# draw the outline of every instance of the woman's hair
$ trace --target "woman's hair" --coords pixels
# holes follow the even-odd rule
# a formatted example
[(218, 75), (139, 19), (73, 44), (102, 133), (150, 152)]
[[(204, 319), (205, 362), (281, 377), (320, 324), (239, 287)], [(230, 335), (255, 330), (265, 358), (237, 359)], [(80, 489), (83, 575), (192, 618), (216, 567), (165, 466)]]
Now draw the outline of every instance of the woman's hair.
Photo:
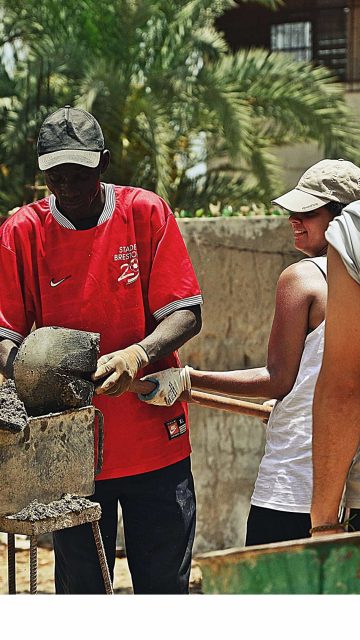
[(330, 201), (330, 202), (325, 205), (324, 205), (327, 210), (335, 216), (333, 217), (340, 215), (342, 211), (342, 210), (347, 204), (334, 201)]

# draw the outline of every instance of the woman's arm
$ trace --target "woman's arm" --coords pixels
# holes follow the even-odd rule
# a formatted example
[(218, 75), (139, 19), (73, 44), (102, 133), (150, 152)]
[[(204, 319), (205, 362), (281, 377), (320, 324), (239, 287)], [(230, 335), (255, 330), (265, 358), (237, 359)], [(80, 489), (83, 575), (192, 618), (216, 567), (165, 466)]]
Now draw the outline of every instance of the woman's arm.
[(324, 278), (316, 267), (312, 263), (301, 262), (292, 265), (283, 271), (279, 278), (276, 291), (275, 311), (268, 346), (267, 366), (259, 368), (223, 372), (190, 370), (191, 384), (193, 388), (232, 395), (237, 395), (245, 397), (273, 398), (282, 399), (291, 389), (295, 381), (299, 366), (309, 325), (309, 313), (316, 294), (316, 287), (313, 282)]
[(147, 396), (138, 396), (143, 400), (152, 404), (173, 404), (183, 391), (192, 388), (230, 395), (238, 395), (244, 397), (283, 398), (291, 389), (295, 381), (309, 327), (309, 320), (313, 303), (322, 295), (326, 294), (326, 283), (320, 271), (312, 263), (302, 262), (291, 266), (284, 270), (279, 279), (276, 293), (275, 312), (268, 347), (268, 362), (266, 367), (225, 372), (192, 370), (187, 367), (183, 369), (173, 369), (145, 376), (158, 386)]

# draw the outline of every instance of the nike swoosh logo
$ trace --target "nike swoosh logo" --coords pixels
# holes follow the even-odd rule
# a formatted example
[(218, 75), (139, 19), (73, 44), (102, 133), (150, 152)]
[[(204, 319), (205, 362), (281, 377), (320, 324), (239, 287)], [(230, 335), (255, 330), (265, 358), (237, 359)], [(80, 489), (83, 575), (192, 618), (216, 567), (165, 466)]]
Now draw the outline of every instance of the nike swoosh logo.
[(62, 279), (56, 282), (55, 283), (52, 279), (50, 282), (50, 286), (52, 287), (56, 287), (72, 276), (70, 275)]

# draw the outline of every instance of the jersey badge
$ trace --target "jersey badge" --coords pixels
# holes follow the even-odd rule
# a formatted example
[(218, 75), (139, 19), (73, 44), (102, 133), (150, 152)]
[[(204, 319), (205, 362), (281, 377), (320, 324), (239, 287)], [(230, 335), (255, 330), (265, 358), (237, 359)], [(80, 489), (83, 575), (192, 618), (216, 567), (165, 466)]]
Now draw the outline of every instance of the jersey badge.
[(124, 282), (125, 285), (129, 285), (136, 281), (139, 277), (139, 270), (138, 255), (137, 250), (136, 243), (133, 244), (120, 246), (118, 252), (114, 256), (114, 261), (120, 261), (120, 274), (118, 278), (118, 282)]
[(164, 423), (167, 431), (169, 440), (174, 439), (186, 433), (187, 428), (186, 424), (185, 415), (184, 414)]

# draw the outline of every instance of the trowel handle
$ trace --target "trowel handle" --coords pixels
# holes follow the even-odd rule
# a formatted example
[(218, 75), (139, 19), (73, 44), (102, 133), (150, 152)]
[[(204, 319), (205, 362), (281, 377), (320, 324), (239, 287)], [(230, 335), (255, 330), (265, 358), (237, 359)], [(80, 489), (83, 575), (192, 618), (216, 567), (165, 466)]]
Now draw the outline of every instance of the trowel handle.
[[(257, 417), (263, 419), (267, 419), (271, 412), (271, 407), (268, 406), (241, 400), (228, 396), (217, 395), (210, 393), (206, 393), (201, 391), (191, 390), (190, 392), (186, 391), (181, 395), (179, 399), (189, 403), (192, 403), (211, 408)], [(139, 394), (149, 394), (154, 388), (154, 383), (144, 380), (134, 380), (129, 390)]]
[(103, 461), (103, 455), (104, 433), (104, 418), (102, 412), (97, 408), (95, 408), (95, 413), (97, 417), (98, 423), (98, 435), (97, 456), (97, 460), (95, 472), (95, 477), (101, 472)]

